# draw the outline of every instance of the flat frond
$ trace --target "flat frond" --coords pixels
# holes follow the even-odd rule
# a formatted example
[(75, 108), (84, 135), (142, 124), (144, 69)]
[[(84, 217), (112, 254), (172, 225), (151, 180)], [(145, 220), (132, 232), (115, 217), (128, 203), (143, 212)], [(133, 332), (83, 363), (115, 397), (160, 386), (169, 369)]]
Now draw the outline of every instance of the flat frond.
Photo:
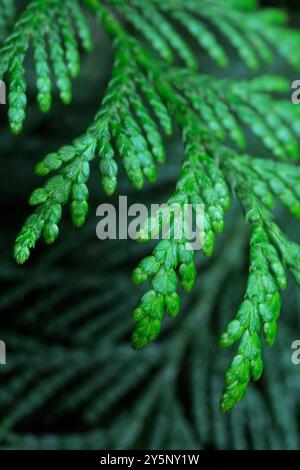
[(77, 0), (67, 0), (62, 3), (56, 0), (33, 0), (15, 23), (11, 33), (7, 38), (0, 51), (0, 80), (7, 73), (9, 77), (9, 120), (12, 131), (17, 134), (22, 130), (27, 102), (26, 91), (26, 80), (24, 64), (29, 48), (33, 46), (35, 62), (37, 91), (37, 98), (41, 111), (47, 112), (51, 105), (51, 80), (49, 60), (50, 56), (57, 85), (62, 101), (67, 105), (71, 100), (71, 78), (79, 75), (79, 53), (74, 27), (77, 26), (78, 34), (83, 37), (83, 44), (88, 50), (91, 44), (88, 34), (88, 28)]

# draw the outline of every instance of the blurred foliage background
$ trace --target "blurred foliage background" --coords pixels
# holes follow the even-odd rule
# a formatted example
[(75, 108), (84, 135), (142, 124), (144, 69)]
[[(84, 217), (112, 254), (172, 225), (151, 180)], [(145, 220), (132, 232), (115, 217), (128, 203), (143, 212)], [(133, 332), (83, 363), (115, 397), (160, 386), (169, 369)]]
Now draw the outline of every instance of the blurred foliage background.
[[(44, 248), (41, 243), (29, 263), (23, 267), (16, 266), (11, 255), (14, 238), (27, 214), (27, 198), (39, 180), (33, 173), (33, 168), (43, 155), (72, 140), (89, 125), (100, 101), (110, 73), (112, 61), (111, 46), (96, 22), (91, 18), (95, 43), (94, 53), (83, 58), (81, 76), (74, 83), (74, 101), (67, 109), (57, 101), (47, 116), (40, 115), (34, 102), (33, 68), (29, 61), (27, 67), (30, 83), (28, 116), (24, 131), (19, 137), (12, 137), (9, 133), (5, 106), (0, 107), (0, 162), (2, 210), (1, 225), (0, 305), (1, 319), (0, 338), (7, 343), (7, 364), (0, 367), (0, 449), (298, 449), (300, 445), (300, 368), (291, 363), (291, 343), (300, 337), (300, 297), (292, 279), (283, 297), (283, 309), (276, 346), (265, 351), (265, 371), (260, 384), (253, 386), (239, 406), (230, 415), (222, 415), (218, 410), (218, 402), (223, 383), (223, 374), (231, 354), (218, 350), (217, 339), (227, 321), (232, 317), (242, 299), (248, 267), (247, 232), (243, 227), (240, 209), (233, 207), (213, 258), (208, 260), (200, 255), (198, 261), (200, 275), (193, 293), (187, 297), (177, 320), (166, 324), (158, 341), (142, 352), (134, 352), (129, 343), (132, 322), (130, 314), (141, 292), (131, 284), (130, 273), (142, 256), (150, 252), (150, 246), (140, 246), (130, 240), (100, 242), (96, 237), (96, 207), (106, 200), (95, 172), (91, 188), (91, 207), (88, 222), (83, 229), (77, 230), (67, 220), (62, 228), (62, 235), (54, 246)], [(163, 202), (174, 186), (182, 154), (181, 146), (175, 138), (168, 143), (168, 163), (155, 188), (148, 187), (137, 195), (123, 178), (119, 193), (128, 194), (131, 202)], [(299, 226), (279, 206), (278, 217), (292, 238), (299, 240)], [(292, 12), (292, 24), (299, 25), (299, 1), (264, 1), (265, 5), (283, 6)], [(288, 75), (292, 80), (299, 79), (279, 61), (268, 72)], [(227, 73), (231, 76), (250, 76), (240, 63), (232, 64)], [(198, 56), (204, 72), (221, 75), (206, 58)], [(250, 149), (258, 156), (264, 152), (253, 138)]]

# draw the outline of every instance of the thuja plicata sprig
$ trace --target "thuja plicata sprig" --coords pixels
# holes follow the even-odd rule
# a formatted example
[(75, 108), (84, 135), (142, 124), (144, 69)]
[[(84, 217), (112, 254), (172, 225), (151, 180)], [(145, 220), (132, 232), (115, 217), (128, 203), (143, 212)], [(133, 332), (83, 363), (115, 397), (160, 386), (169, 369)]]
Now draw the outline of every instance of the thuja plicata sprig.
[[(28, 200), (34, 211), (26, 220), (16, 240), (14, 252), (17, 263), (24, 264), (41, 236), (50, 245), (57, 239), (64, 205), (69, 203), (73, 224), (79, 228), (88, 216), (89, 180), (93, 161), (97, 161), (102, 186), (106, 194), (111, 195), (117, 190), (119, 163), (123, 166), (129, 180), (136, 189), (141, 190), (146, 182), (155, 183), (159, 166), (165, 162), (167, 154), (164, 141), (176, 128), (180, 133), (184, 146), (183, 161), (177, 183), (165, 206), (152, 216), (140, 230), (139, 239), (145, 243), (161, 230), (172, 209), (190, 204), (195, 212), (199, 205), (203, 206), (202, 249), (204, 256), (212, 256), (215, 236), (223, 231), (226, 212), (234, 195), (238, 198), (250, 230), (249, 276), (244, 297), (235, 319), (229, 323), (220, 339), (220, 346), (229, 347), (238, 342), (237, 352), (226, 374), (221, 406), (222, 411), (230, 410), (243, 396), (251, 378), (258, 380), (263, 371), (262, 334), (270, 346), (275, 340), (281, 303), (279, 291), (286, 286), (286, 269), (290, 270), (299, 285), (299, 246), (288, 239), (275, 223), (272, 210), (278, 200), (297, 218), (300, 214), (299, 168), (295, 163), (299, 156), (300, 115), (296, 106), (275, 97), (275, 93), (288, 91), (288, 82), (280, 77), (261, 76), (248, 80), (219, 79), (198, 73), (198, 56), (193, 49), (193, 43), (202, 49), (219, 66), (224, 68), (231, 64), (226, 44), (230, 44), (245, 65), (253, 71), (273, 60), (274, 55), (280, 55), (293, 67), (300, 68), (299, 55), (289, 53), (300, 48), (300, 33), (287, 27), (287, 16), (279, 9), (258, 10), (254, 1), (202, 0), (200, 9), (198, 0), (108, 0), (104, 2), (97, 0), (31, 0), (20, 15), (0, 50), (0, 79), (7, 77), (9, 96), (8, 116), (11, 129), (17, 135), (24, 125), (27, 101), (26, 59), (32, 48), (36, 78), (37, 102), (42, 112), (49, 112), (56, 87), (63, 103), (70, 104), (72, 97), (71, 80), (80, 73), (80, 49), (90, 51), (92, 45), (87, 12), (92, 12), (112, 41), (114, 58), (111, 75), (97, 114), (88, 129), (71, 143), (47, 155), (36, 167), (36, 173), (46, 178), (46, 182), (34, 191)], [(180, 286), (188, 293), (196, 282), (196, 256), (186, 235), (176, 238), (176, 216), (170, 218), (169, 239), (160, 241), (149, 256), (142, 260), (133, 273), (133, 281), (138, 284), (148, 283), (149, 289), (142, 297), (134, 311), (135, 326), (132, 339), (133, 346), (138, 349), (146, 346), (158, 336), (165, 315), (176, 316), (180, 309)], [(247, 143), (245, 127), (257, 137), (276, 160), (257, 158), (245, 154)]]
[[(291, 166), (267, 161), (251, 160), (247, 156), (242, 159), (232, 156), (224, 164), (224, 168), (228, 173), (245, 214), (246, 219), (250, 226), (250, 259), (249, 276), (245, 295), (242, 303), (239, 308), (236, 318), (229, 323), (220, 339), (220, 346), (226, 349), (239, 341), (237, 352), (226, 373), (224, 389), (220, 406), (223, 411), (229, 411), (244, 395), (251, 377), (256, 381), (261, 377), (263, 370), (262, 348), (260, 331), (262, 331), (266, 342), (271, 346), (275, 342), (277, 331), (277, 322), (280, 314), (281, 306), (280, 290), (285, 289), (287, 283), (286, 274), (286, 268), (290, 270), (298, 285), (300, 280), (300, 246), (290, 241), (282, 232), (273, 220), (270, 210), (274, 205), (274, 199), (272, 193), (281, 197), (285, 195), (279, 192), (279, 186), (275, 183), (287, 177), (291, 170)], [(288, 189), (284, 199), (294, 213), (297, 206), (297, 216), (299, 216), (299, 193), (298, 201), (295, 207), (296, 194)], [(257, 174), (252, 169), (262, 168), (268, 175), (268, 185), (263, 181), (259, 181), (260, 185), (253, 193), (252, 188), (257, 179)], [(295, 168), (293, 174), (294, 182), (298, 184), (295, 189), (298, 193), (300, 176), (299, 169)]]

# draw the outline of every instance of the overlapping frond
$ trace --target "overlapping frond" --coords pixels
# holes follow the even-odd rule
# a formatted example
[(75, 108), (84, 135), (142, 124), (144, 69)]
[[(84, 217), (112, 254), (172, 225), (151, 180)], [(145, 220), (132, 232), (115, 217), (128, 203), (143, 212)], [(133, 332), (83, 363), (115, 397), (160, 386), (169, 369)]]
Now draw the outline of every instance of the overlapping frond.
[[(300, 246), (290, 241), (273, 221), (271, 212), (277, 197), (296, 217), (300, 217), (300, 178), (299, 167), (289, 165), (242, 155), (238, 156), (233, 152), (210, 141), (200, 129), (196, 127), (196, 132), (186, 134), (190, 140), (176, 194), (167, 204), (171, 207), (175, 203), (204, 204), (205, 212), (203, 253), (209, 256), (212, 252), (214, 235), (221, 232), (224, 226), (224, 211), (230, 207), (229, 193), (226, 181), (230, 183), (241, 204), (251, 229), (250, 248), (250, 273), (245, 298), (238, 312), (237, 319), (230, 322), (220, 341), (221, 347), (228, 347), (240, 340), (239, 352), (226, 373), (226, 384), (221, 403), (222, 410), (226, 411), (232, 408), (244, 395), (251, 375), (255, 381), (260, 378), (263, 367), (261, 352), (260, 330), (262, 330), (269, 345), (274, 343), (277, 330), (276, 323), (280, 313), (281, 304), (279, 290), (286, 287), (286, 269), (290, 270), (299, 285)], [(178, 242), (174, 237), (176, 221), (174, 218), (170, 240), (160, 241), (151, 257), (145, 258), (134, 272), (133, 280), (138, 284), (151, 279), (151, 290), (144, 295), (134, 313), (134, 317), (137, 323), (133, 336), (133, 345), (139, 349), (158, 336), (165, 312), (172, 316), (177, 315), (179, 308), (179, 299), (176, 293), (177, 285), (176, 272), (177, 268), (184, 290), (189, 291), (195, 282), (196, 274), (193, 251), (184, 250), (186, 240), (182, 239)], [(156, 216), (146, 223), (146, 229), (150, 226), (156, 230), (158, 224)], [(196, 164), (195, 168), (190, 167), (190, 148)], [(159, 220), (163, 224), (163, 211)], [(145, 239), (142, 227), (141, 240)], [(216, 167), (215, 161), (219, 162), (220, 168)]]
[(0, 80), (7, 72), (9, 76), (9, 119), (11, 128), (14, 133), (18, 133), (22, 130), (25, 114), (27, 101), (26, 92), (26, 80), (24, 62), (31, 46), (34, 52), (37, 93), (37, 100), (41, 111), (46, 112), (51, 108), (52, 85), (51, 69), (54, 75), (61, 99), (65, 104), (69, 104), (72, 96), (71, 89), (71, 79), (79, 75), (79, 46), (76, 34), (81, 38), (83, 46), (86, 50), (90, 50), (91, 44), (89, 30), (78, 0), (67, 0), (63, 2), (56, 0), (35, 0), (30, 2), (27, 8), (20, 16), (0, 51)]
[[(201, 9), (197, 0), (182, 0), (161, 2), (154, 0), (112, 0), (104, 3), (117, 10), (126, 21), (133, 26), (166, 62), (175, 62), (178, 55), (189, 69), (197, 69), (198, 58), (179, 30), (183, 27), (198, 45), (204, 49), (219, 66), (224, 67), (229, 63), (227, 51), (220, 34), (235, 48), (247, 66), (257, 69), (262, 62), (271, 62), (275, 50), (294, 66), (300, 67), (297, 54), (291, 54), (290, 50), (296, 50), (299, 43), (299, 32), (286, 28), (287, 19), (281, 10), (252, 11), (255, 5), (253, 1), (243, 5), (239, 2), (228, 3), (207, 0), (201, 3)], [(71, 79), (79, 74), (78, 38), (80, 38), (85, 50), (91, 50), (91, 42), (89, 28), (80, 6), (79, 0), (68, 0), (62, 3), (55, 0), (32, 0), (16, 24), (0, 52), (1, 63), (0, 70), (0, 78), (9, 72), (10, 104), (9, 118), (12, 130), (16, 133), (20, 132), (25, 118), (26, 98), (26, 83), (24, 63), (29, 47), (33, 45), (36, 69), (37, 100), (42, 111), (47, 112), (51, 105), (52, 80), (49, 71), (53, 69), (60, 96), (63, 102), (67, 104), (71, 101)], [(106, 8), (96, 0), (85, 0), (81, 2), (93, 10)], [(11, 1), (5, 9), (9, 16)], [(214, 28), (218, 33), (213, 33)]]
[[(85, 221), (88, 211), (88, 184), (91, 162), (98, 154), (100, 159), (99, 166), (103, 188), (108, 195), (116, 191), (118, 167), (116, 157), (120, 159), (131, 183), (138, 189), (143, 188), (145, 179), (153, 183), (157, 176), (157, 163), (164, 163), (166, 152), (160, 129), (168, 135), (172, 132), (172, 118), (184, 129), (187, 123), (182, 123), (185, 107), (191, 107), (194, 111), (194, 119), (199, 121), (204, 130), (206, 126), (222, 142), (228, 133), (236, 144), (243, 149), (246, 145), (242, 127), (244, 123), (250, 125), (254, 133), (260, 137), (265, 145), (281, 158), (296, 158), (299, 153), (295, 130), (283, 120), (275, 101), (265, 91), (281, 92), (287, 88), (286, 80), (273, 77), (272, 81), (267, 77), (247, 82), (231, 82), (224, 80), (215, 80), (210, 77), (200, 77), (175, 70), (164, 71), (164, 69), (151, 63), (151, 58), (133, 41), (128, 41), (121, 28), (118, 32), (119, 36), (115, 41), (115, 62), (112, 77), (98, 113), (93, 123), (84, 135), (75, 140), (72, 145), (64, 147), (57, 152), (49, 154), (36, 167), (37, 174), (46, 175), (53, 172), (57, 174), (49, 179), (44, 186), (34, 191), (30, 199), (30, 204), (37, 207), (36, 211), (26, 222), (16, 242), (15, 255), (18, 262), (23, 263), (29, 256), (30, 251), (42, 235), (47, 243), (53, 243), (59, 234), (58, 224), (60, 220), (63, 205), (71, 200), (71, 214), (75, 226), (81, 226)], [(201, 129), (196, 127), (192, 132), (201, 144)], [(265, 113), (267, 109), (275, 111), (270, 115)], [(175, 73), (178, 79), (174, 83)], [(154, 76), (161, 77), (155, 81)]]
[(261, 376), (263, 369), (262, 350), (260, 332), (263, 331), (266, 343), (273, 346), (277, 333), (277, 321), (280, 315), (281, 305), (279, 290), (286, 289), (286, 270), (289, 269), (298, 285), (300, 270), (300, 246), (290, 241), (279, 228), (273, 220), (270, 209), (274, 204), (274, 196), (281, 200), (295, 216), (299, 217), (299, 192), (300, 176), (299, 167), (292, 167), (288, 165), (254, 159), (236, 158), (231, 154), (224, 163), (225, 169), (232, 184), (250, 225), (250, 259), (249, 276), (244, 300), (238, 311), (236, 319), (230, 322), (220, 340), (221, 347), (229, 347), (240, 340), (237, 354), (227, 371), (225, 379), (226, 385), (221, 402), (221, 409), (225, 411), (229, 410), (243, 397), (250, 379), (258, 380)]
[[(168, 59), (172, 59), (171, 49), (177, 49), (176, 34), (172, 34), (171, 26), (173, 22), (186, 30), (198, 45), (221, 67), (225, 67), (229, 61), (224, 40), (235, 50), (247, 67), (256, 70), (264, 63), (269, 64), (273, 59), (275, 51), (281, 55), (288, 62), (299, 69), (299, 60), (296, 54), (291, 54), (299, 40), (299, 32), (295, 30), (291, 31), (287, 26), (287, 15), (280, 9), (270, 9), (263, 11), (255, 10), (255, 2), (227, 2), (206, 0), (200, 3), (196, 0), (169, 0), (162, 2), (158, 0), (130, 0), (129, 3), (137, 9), (134, 13), (134, 19), (128, 12), (124, 14), (132, 25), (142, 24), (137, 18), (149, 19), (150, 14), (149, 10), (154, 4), (163, 16), (163, 24), (159, 15), (151, 15), (151, 33), (141, 28), (142, 32), (153, 47), (158, 48), (157, 38), (165, 38), (170, 49), (163, 48), (159, 51)], [(120, 10), (127, 9), (127, 3), (120, 0), (112, 0), (112, 3), (117, 5)], [(185, 46), (182, 58), (187, 66), (194, 66), (193, 62), (189, 60)], [(175, 47), (171, 42), (175, 41)]]

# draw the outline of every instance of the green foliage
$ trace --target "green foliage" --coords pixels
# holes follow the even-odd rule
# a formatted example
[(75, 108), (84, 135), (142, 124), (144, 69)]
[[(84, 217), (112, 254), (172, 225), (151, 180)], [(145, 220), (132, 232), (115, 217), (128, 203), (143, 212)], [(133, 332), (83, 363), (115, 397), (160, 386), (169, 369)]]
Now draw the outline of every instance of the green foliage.
[[(281, 308), (281, 301), (279, 289), (285, 289), (287, 283), (285, 269), (289, 268), (299, 286), (300, 252), (299, 244), (291, 243), (274, 222), (270, 210), (274, 203), (273, 195), (277, 196), (284, 201), (293, 214), (299, 217), (299, 200), (297, 195), (300, 179), (299, 168), (293, 168), (293, 175), (290, 179), (291, 171), (291, 166), (247, 158), (249, 163), (245, 167), (245, 158), (235, 160), (234, 156), (230, 154), (228, 161), (225, 165), (235, 187), (235, 191), (239, 199), (251, 228), (250, 243), (250, 261), (249, 276), (244, 300), (238, 311), (236, 319), (229, 323), (220, 340), (220, 345), (225, 348), (232, 346), (236, 342), (240, 341), (237, 354), (227, 371), (225, 379), (226, 385), (221, 402), (221, 409), (225, 411), (229, 410), (243, 397), (251, 376), (255, 381), (260, 378), (263, 370), (262, 349), (259, 331), (263, 330), (266, 343), (273, 346), (277, 333), (277, 321), (279, 317)], [(281, 183), (288, 180), (289, 187), (294, 182), (295, 186), (290, 189)], [(263, 176), (262, 180), (256, 178), (258, 174)], [(255, 191), (251, 190), (255, 185)]]
[(26, 95), (26, 83), (24, 61), (30, 46), (33, 46), (36, 72), (37, 100), (41, 111), (46, 112), (51, 108), (51, 83), (48, 53), (48, 48), (57, 85), (62, 101), (68, 105), (71, 100), (71, 78), (79, 75), (79, 57), (78, 46), (74, 30), (75, 26), (86, 50), (90, 50), (91, 46), (88, 27), (77, 0), (67, 0), (63, 2), (56, 0), (33, 0), (16, 22), (11, 33), (5, 41), (0, 53), (0, 79), (7, 72), (9, 76), (9, 118), (11, 130), (17, 134), (22, 130), (27, 100)]
[[(44, 176), (51, 174), (44, 185), (33, 192), (28, 202), (36, 208), (26, 221), (16, 241), (14, 254), (18, 263), (24, 264), (40, 236), (51, 245), (58, 237), (63, 205), (70, 203), (72, 221), (77, 228), (84, 223), (88, 213), (89, 181), (92, 160), (99, 155), (99, 167), (103, 189), (110, 196), (116, 191), (119, 157), (132, 185), (137, 189), (143, 189), (145, 180), (154, 183), (157, 177), (157, 164), (165, 163), (166, 153), (161, 131), (171, 135), (175, 122), (184, 143), (184, 159), (175, 191), (167, 201), (167, 208), (172, 209), (175, 204), (204, 204), (205, 214), (203, 254), (209, 256), (213, 253), (215, 235), (223, 231), (226, 211), (230, 208), (231, 193), (237, 196), (250, 228), (250, 271), (244, 299), (235, 319), (229, 323), (219, 342), (223, 348), (240, 341), (237, 353), (226, 373), (221, 409), (227, 412), (243, 397), (251, 377), (259, 380), (263, 369), (261, 331), (269, 345), (274, 343), (281, 304), (279, 290), (286, 286), (285, 269), (289, 269), (299, 285), (299, 246), (288, 239), (274, 222), (272, 210), (277, 197), (297, 218), (300, 214), (299, 170), (294, 161), (299, 158), (299, 110), (273, 97), (274, 93), (288, 91), (288, 84), (283, 78), (262, 76), (249, 80), (218, 79), (197, 73), (197, 59), (181, 29), (221, 67), (229, 65), (228, 46), (234, 48), (244, 64), (253, 71), (273, 60), (274, 53), (283, 56), (290, 65), (300, 69), (299, 55), (289, 53), (300, 46), (300, 33), (288, 28), (286, 15), (278, 9), (257, 10), (255, 2), (204, 0), (200, 9), (198, 0), (128, 0), (114, 0), (107, 2), (84, 0), (83, 4), (97, 17), (112, 40), (115, 57), (112, 74), (97, 115), (87, 131), (71, 143), (46, 156), (36, 167), (37, 174)], [(91, 49), (88, 28), (77, 1), (33, 0), (21, 15), (0, 51), (0, 76), (9, 71), (9, 119), (14, 133), (20, 132), (25, 117), (26, 91), (24, 61), (29, 45), (33, 45), (37, 79), (38, 101), (41, 111), (48, 111), (51, 104), (51, 80), (45, 43), (47, 39), (61, 100), (68, 105), (71, 99), (71, 78), (79, 74), (79, 55), (74, 25), (86, 50)], [(143, 296), (134, 312), (136, 323), (132, 340), (134, 348), (142, 348), (157, 337), (165, 314), (175, 318), (179, 310), (178, 278), (187, 293), (195, 284), (196, 274), (194, 255), (187, 245), (187, 239), (175, 240), (175, 217), (170, 229), (170, 240), (160, 242), (151, 255), (144, 259), (133, 272), (133, 281), (138, 284), (150, 281), (150, 290)], [(259, 138), (272, 155), (286, 163), (259, 159), (241, 154), (247, 148), (246, 127)], [(161, 229), (166, 214), (160, 210), (141, 230), (140, 239), (145, 242)], [(72, 378), (72, 368), (53, 381), (54, 388)], [(131, 33), (128, 25), (136, 30), (136, 34)]]

